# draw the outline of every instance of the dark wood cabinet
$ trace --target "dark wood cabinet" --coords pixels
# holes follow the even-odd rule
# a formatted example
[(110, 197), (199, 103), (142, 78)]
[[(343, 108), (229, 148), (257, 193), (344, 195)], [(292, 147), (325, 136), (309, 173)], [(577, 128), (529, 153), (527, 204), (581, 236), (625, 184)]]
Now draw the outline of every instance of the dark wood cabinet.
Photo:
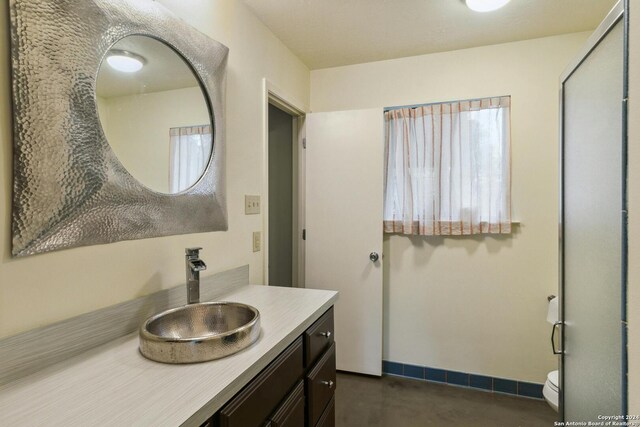
[(289, 395), (282, 404), (270, 418), (270, 427), (305, 427), (305, 403), (304, 382), (301, 380), (295, 388)]
[(309, 328), (304, 332), (305, 356), (305, 367), (308, 368), (334, 343), (334, 323), (333, 308), (331, 308), (322, 316)]
[(307, 425), (311, 426), (315, 426), (318, 422), (328, 404), (333, 398), (336, 385), (335, 343), (324, 354), (313, 368), (306, 376), (305, 381), (308, 399), (308, 421)]
[(336, 377), (333, 310), (332, 307), (311, 326), (246, 386), (205, 423), (202, 427), (299, 427), (334, 426), (335, 422), (334, 396), (336, 385)]
[(315, 427), (335, 427), (335, 397), (333, 397)]
[(219, 414), (219, 427), (262, 427), (269, 416), (294, 386), (304, 372), (303, 363), (303, 353), (302, 338), (298, 338), (265, 369), (256, 377), (237, 395), (223, 407)]

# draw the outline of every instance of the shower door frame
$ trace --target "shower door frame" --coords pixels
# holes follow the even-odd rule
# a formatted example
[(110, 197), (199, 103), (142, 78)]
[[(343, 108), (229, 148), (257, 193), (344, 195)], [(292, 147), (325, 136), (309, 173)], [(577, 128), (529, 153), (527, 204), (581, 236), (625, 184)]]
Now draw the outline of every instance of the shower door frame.
[(628, 76), (629, 16), (628, 12), (629, 0), (619, 0), (590, 37), (580, 52), (560, 76), (559, 104), (559, 188), (559, 270), (560, 324), (561, 328), (560, 339), (559, 398), (559, 412), (561, 420), (565, 422), (564, 403), (564, 372), (565, 354), (564, 350), (565, 334), (565, 302), (564, 257), (564, 157), (564, 134), (565, 130), (564, 113), (564, 86), (567, 81), (599, 44), (619, 22), (623, 20), (623, 79), (622, 120), (620, 124), (622, 131), (621, 147), (622, 151), (622, 169), (621, 173), (622, 187), (622, 221), (621, 238), (622, 242), (621, 255), (621, 328), (622, 342), (621, 357), (622, 371), (621, 410), (625, 416), (628, 412), (628, 397), (627, 318), (627, 267), (628, 263), (627, 234), (627, 216), (628, 202), (627, 189), (628, 163), (627, 159), (628, 147), (627, 122), (628, 118)]

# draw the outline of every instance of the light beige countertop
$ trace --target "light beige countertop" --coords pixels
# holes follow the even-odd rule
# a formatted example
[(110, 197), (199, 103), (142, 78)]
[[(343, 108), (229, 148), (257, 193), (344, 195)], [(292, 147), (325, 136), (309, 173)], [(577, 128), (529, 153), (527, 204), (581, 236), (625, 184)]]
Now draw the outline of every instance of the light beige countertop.
[(245, 285), (222, 294), (216, 300), (241, 302), (256, 307), (261, 315), (261, 336), (255, 344), (240, 352), (222, 359), (197, 364), (181, 365), (160, 364), (146, 359), (138, 352), (138, 334), (130, 334), (0, 387), (0, 425), (13, 427), (22, 426), (135, 426), (150, 427), (173, 426), (198, 426), (221, 407), (330, 307), (337, 298), (337, 293), (332, 291)]

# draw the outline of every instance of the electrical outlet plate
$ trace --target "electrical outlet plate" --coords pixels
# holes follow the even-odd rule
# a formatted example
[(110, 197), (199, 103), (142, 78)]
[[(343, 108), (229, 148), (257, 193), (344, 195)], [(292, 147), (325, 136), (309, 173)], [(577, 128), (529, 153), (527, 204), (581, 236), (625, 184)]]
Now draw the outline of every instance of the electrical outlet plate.
[(261, 250), (261, 233), (259, 232), (253, 232), (253, 252), (257, 252)]
[(260, 214), (260, 196), (256, 195), (245, 195), (245, 214), (247, 215), (256, 214)]

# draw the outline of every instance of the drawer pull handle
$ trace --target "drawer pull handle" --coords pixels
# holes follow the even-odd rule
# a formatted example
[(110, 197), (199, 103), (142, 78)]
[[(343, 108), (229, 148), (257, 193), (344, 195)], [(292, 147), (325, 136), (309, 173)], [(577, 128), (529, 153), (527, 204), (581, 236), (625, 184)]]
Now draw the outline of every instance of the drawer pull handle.
[(327, 339), (331, 337), (331, 335), (332, 335), (330, 331), (326, 331), (328, 332), (320, 332), (319, 334), (322, 336), (326, 337)]
[(329, 389), (333, 388), (334, 384), (335, 383), (331, 380), (327, 381), (321, 381), (321, 384), (328, 386)]

